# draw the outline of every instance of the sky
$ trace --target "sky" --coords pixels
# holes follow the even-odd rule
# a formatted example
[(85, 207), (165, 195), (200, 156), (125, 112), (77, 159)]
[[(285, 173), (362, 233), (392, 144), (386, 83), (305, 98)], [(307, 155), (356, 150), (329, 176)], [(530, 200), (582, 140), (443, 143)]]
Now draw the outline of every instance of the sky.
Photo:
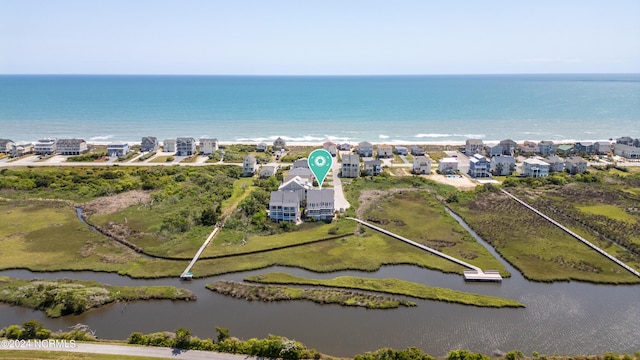
[(0, 0), (0, 74), (199, 74), (222, 75), (348, 75), (580, 73), (640, 73), (640, 0), (467, 0), (399, 0), (395, 1), (361, 0), (224, 0)]

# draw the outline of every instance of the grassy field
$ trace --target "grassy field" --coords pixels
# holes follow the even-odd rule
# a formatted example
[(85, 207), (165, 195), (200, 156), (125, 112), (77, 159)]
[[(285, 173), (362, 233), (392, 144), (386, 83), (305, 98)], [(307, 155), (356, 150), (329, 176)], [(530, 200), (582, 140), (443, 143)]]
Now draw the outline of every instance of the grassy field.
[(158, 156), (148, 161), (150, 163), (163, 163), (172, 162), (175, 158), (175, 156), (171, 155), (164, 155), (162, 156)]
[[(538, 281), (561, 281), (576, 280), (606, 283), (638, 283), (640, 280), (625, 270), (532, 212), (502, 194), (487, 191), (479, 193), (475, 199), (451, 205), (454, 210), (485, 240), (492, 244), (503, 257), (521, 271), (525, 277)], [(586, 236), (588, 241), (594, 238), (582, 229), (575, 229), (580, 234)], [(522, 194), (524, 201), (530, 201)]]
[(27, 280), (11, 278), (4, 276), (0, 276), (0, 302), (41, 310), (45, 311), (49, 317), (58, 317), (69, 314), (80, 314), (92, 308), (100, 307), (113, 302), (158, 299), (181, 300), (195, 300), (195, 295), (188, 290), (176, 288), (171, 286), (112, 286), (90, 281), (64, 280)]
[(383, 197), (370, 206), (370, 210), (365, 212), (365, 220), (375, 223), (388, 230), (452, 256), (470, 263), (484, 269), (499, 270), (502, 275), (508, 278), (509, 274), (499, 261), (494, 257), (480, 244), (475, 241), (445, 210), (443, 205), (436, 199), (432, 193), (423, 191), (404, 191)]
[(368, 294), (344, 290), (334, 289), (308, 289), (277, 286), (251, 285), (236, 282), (222, 281), (218, 281), (207, 285), (207, 289), (226, 295), (251, 301), (263, 301), (267, 302), (278, 301), (306, 300), (321, 304), (338, 304), (344, 306), (348, 306), (363, 307), (369, 309), (390, 309), (397, 308), (401, 306), (411, 307), (416, 305), (415, 303), (372, 294)]
[(488, 296), (480, 295), (435, 287), (431, 287), (416, 283), (395, 279), (372, 279), (347, 276), (339, 277), (327, 280), (307, 279), (283, 273), (269, 273), (269, 274), (247, 277), (245, 281), (268, 284), (306, 285), (354, 289), (386, 293), (397, 295), (409, 296), (422, 299), (433, 300), (485, 307), (525, 307), (521, 303), (511, 300)]

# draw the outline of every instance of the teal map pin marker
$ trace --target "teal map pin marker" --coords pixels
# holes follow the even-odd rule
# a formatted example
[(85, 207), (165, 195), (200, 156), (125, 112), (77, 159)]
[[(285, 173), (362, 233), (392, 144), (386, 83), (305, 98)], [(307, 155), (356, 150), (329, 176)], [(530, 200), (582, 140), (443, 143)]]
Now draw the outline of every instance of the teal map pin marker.
[(322, 186), (323, 182), (332, 166), (333, 159), (331, 155), (327, 150), (321, 149), (317, 149), (312, 151), (308, 158), (308, 164), (310, 169), (318, 181), (320, 189)]

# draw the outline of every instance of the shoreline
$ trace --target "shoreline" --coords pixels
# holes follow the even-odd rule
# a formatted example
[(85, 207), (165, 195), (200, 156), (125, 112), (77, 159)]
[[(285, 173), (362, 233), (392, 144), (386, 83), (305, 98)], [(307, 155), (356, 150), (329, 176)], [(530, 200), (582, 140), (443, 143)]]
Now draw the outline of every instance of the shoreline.
[[(374, 145), (409, 146), (464, 146), (466, 141), (404, 141), (400, 142), (396, 141), (376, 141), (362, 140), (369, 142)], [(141, 145), (141, 140), (129, 141), (98, 141), (86, 140), (87, 144), (93, 146), (106, 146), (113, 143), (126, 143), (132, 146)], [(219, 141), (219, 145), (223, 146), (240, 145), (257, 145), (262, 142), (265, 142), (268, 146), (272, 145), (273, 141), (247, 141), (242, 140), (234, 141)], [(287, 146), (303, 147), (307, 146), (322, 147), (325, 142), (313, 141), (288, 141), (283, 137), (286, 142)], [(563, 144), (573, 144), (580, 142), (615, 141), (612, 139), (592, 139), (588, 140), (570, 139), (556, 141), (552, 140), (556, 145)], [(502, 140), (490, 140), (486, 141), (481, 139), (485, 145), (498, 145)], [(353, 146), (357, 146), (360, 141), (344, 141), (342, 142), (334, 142), (335, 144), (348, 143)], [(514, 140), (516, 143), (521, 144), (528, 141), (538, 143), (546, 139), (540, 140)], [(159, 144), (163, 146), (163, 141), (159, 140)], [(197, 141), (200, 139), (193, 138)]]

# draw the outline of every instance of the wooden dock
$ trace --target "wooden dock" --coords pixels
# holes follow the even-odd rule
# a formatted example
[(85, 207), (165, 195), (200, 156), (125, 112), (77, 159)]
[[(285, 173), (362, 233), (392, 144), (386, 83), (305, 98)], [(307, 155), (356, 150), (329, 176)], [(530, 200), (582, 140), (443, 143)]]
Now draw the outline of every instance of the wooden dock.
[(348, 218), (368, 227), (421, 249), (470, 269), (469, 271), (464, 271), (464, 277), (465, 281), (501, 282), (502, 278), (498, 270), (491, 270), (483, 271), (478, 267), (429, 247), (398, 235), (380, 227), (352, 217), (348, 217)]
[(191, 271), (191, 269), (195, 264), (198, 259), (201, 255), (204, 250), (209, 244), (213, 238), (220, 229), (217, 225), (212, 232), (202, 245), (192, 260), (180, 276), (180, 280), (190, 280), (193, 278), (193, 274)]

